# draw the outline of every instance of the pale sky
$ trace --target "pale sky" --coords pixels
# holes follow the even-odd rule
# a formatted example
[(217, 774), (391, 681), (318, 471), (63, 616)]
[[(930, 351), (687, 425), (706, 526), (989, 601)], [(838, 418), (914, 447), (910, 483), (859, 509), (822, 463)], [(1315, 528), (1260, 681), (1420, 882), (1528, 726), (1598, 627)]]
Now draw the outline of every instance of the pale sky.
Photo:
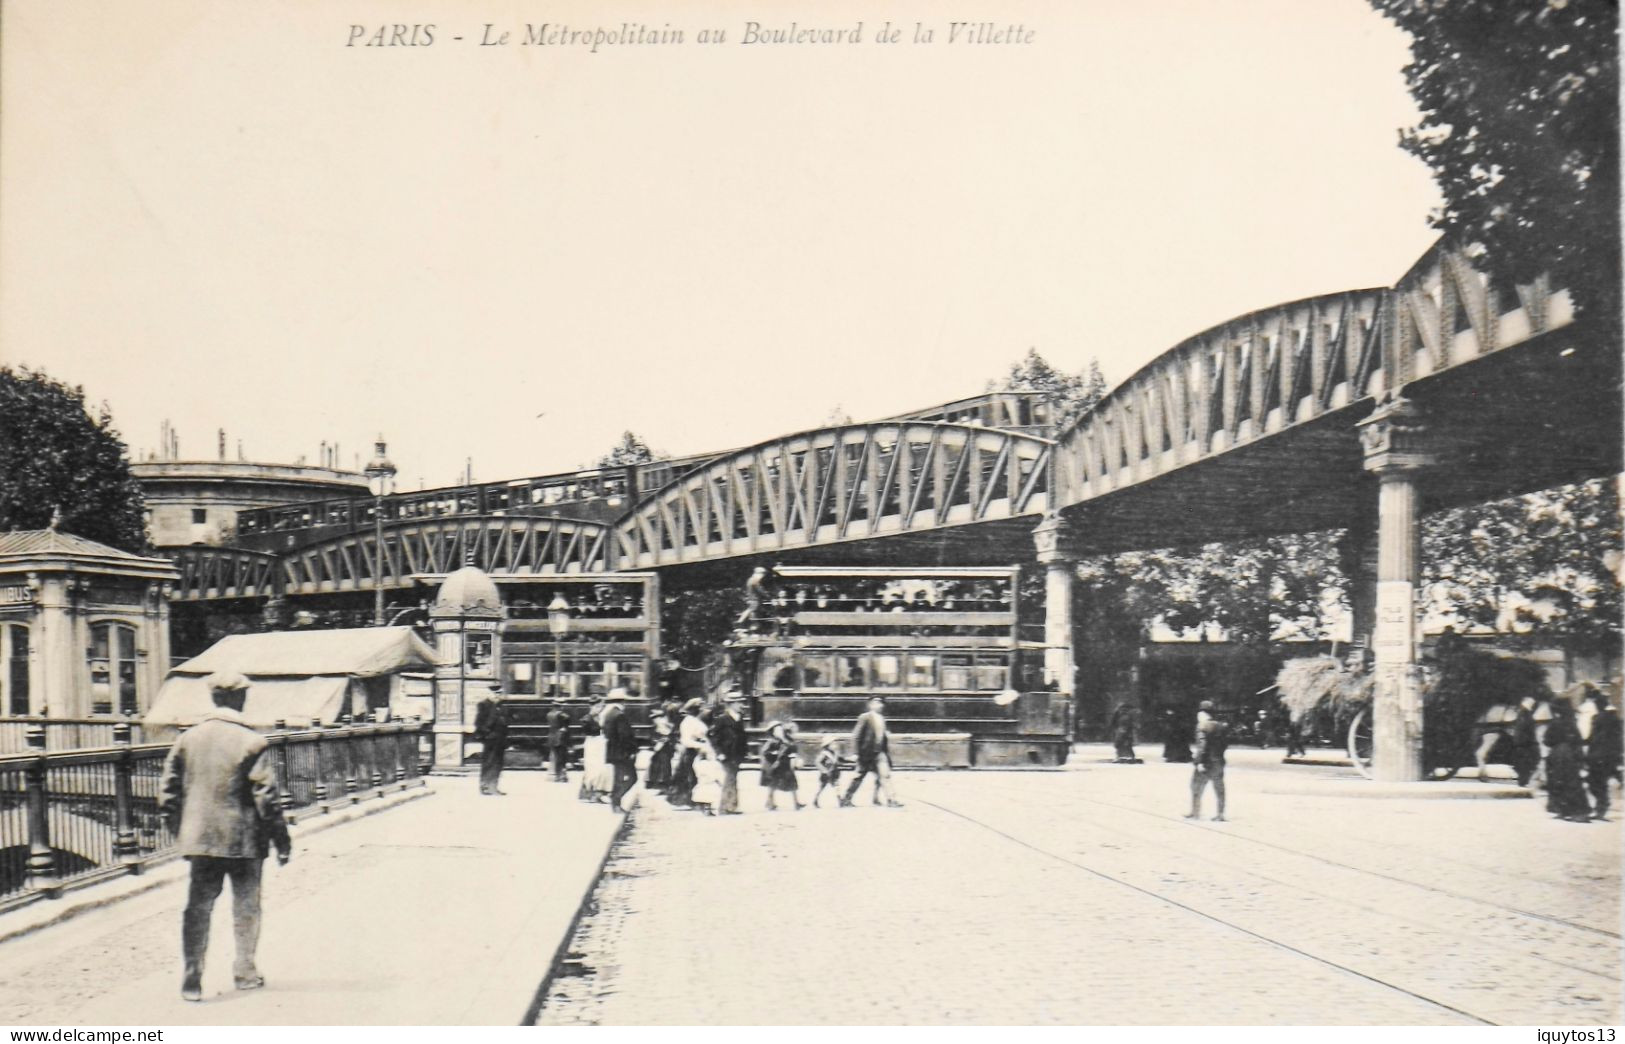
[[(338, 440), (347, 467), (383, 432), (406, 489), (452, 483), (470, 455), (479, 481), (564, 471), (599, 455), (628, 427), (674, 455), (743, 445), (822, 423), (837, 405), (861, 420), (975, 394), (1032, 346), (1069, 371), (1096, 357), (1114, 384), (1185, 337), (1239, 314), (1298, 297), (1394, 282), (1428, 246), (1435, 194), (1425, 168), (1397, 148), (1397, 129), (1416, 119), (1401, 76), (1406, 39), (1360, 0), (997, 1), (954, 13), (1033, 29), (1029, 45), (949, 44), (944, 5), (913, 2), (509, 2), (3, 0), (0, 63), (0, 360), (39, 367), (109, 402), (134, 455), (155, 447), (164, 417), (179, 428), (183, 459), (213, 458), (218, 427), (254, 461), (316, 460), (320, 440)], [(685, 30), (683, 46), (519, 47), (528, 20), (584, 28), (639, 23)], [(743, 45), (744, 25), (851, 28), (863, 21), (860, 45)], [(351, 24), (435, 24), (432, 47), (346, 48)], [(478, 47), (487, 21), (516, 42)], [(873, 42), (887, 20), (905, 30), (897, 44)], [(911, 43), (916, 20), (937, 30), (931, 45)], [(705, 28), (727, 30), (725, 44), (697, 43)]]

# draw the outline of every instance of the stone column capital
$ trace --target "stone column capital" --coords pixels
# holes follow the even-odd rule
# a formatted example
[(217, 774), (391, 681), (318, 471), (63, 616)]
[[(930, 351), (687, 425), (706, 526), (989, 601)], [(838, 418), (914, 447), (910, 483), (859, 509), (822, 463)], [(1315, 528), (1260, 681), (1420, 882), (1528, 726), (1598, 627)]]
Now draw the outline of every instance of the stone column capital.
[(1380, 476), (1405, 476), (1436, 464), (1437, 460), (1422, 412), (1412, 401), (1396, 395), (1378, 406), (1371, 415), (1357, 424), (1362, 447), (1365, 469)]
[(1034, 528), (1033, 535), (1037, 560), (1046, 565), (1074, 563), (1080, 556), (1078, 548), (1078, 535), (1074, 525), (1057, 514), (1049, 514)]

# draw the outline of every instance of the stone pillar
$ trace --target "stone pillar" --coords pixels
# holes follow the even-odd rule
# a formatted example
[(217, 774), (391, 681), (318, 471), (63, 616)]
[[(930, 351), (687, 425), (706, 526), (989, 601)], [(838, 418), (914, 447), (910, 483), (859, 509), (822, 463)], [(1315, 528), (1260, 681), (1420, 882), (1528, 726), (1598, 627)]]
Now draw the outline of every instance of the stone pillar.
[(1356, 649), (1361, 650), (1368, 664), (1375, 622), (1378, 544), (1377, 539), (1377, 483), (1363, 480), (1358, 495), (1359, 502), (1354, 517), (1349, 520), (1347, 533), (1340, 551), (1340, 565), (1348, 579), (1351, 622), (1351, 648), (1342, 652), (1346, 660)]
[(1075, 535), (1070, 525), (1058, 515), (1050, 514), (1033, 530), (1038, 560), (1045, 568), (1045, 656), (1044, 663), (1046, 680), (1055, 683), (1059, 692), (1071, 699), (1075, 686), (1075, 664), (1072, 607), (1077, 558)]
[(32, 713), (63, 717), (79, 716), (79, 676), (85, 672), (83, 645), (76, 641), (75, 623), (65, 577), (58, 575), (38, 577), (37, 610), (33, 640), (34, 669), (30, 700)]
[(1418, 521), (1419, 473), (1435, 461), (1426, 451), (1425, 432), (1418, 409), (1407, 400), (1397, 397), (1382, 404), (1359, 426), (1365, 466), (1378, 477), (1376, 606), (1373, 637), (1375, 684), (1374, 705), (1373, 776), (1380, 781), (1412, 781), (1422, 779), (1422, 695), (1417, 660), (1415, 589), (1419, 577), (1420, 547)]

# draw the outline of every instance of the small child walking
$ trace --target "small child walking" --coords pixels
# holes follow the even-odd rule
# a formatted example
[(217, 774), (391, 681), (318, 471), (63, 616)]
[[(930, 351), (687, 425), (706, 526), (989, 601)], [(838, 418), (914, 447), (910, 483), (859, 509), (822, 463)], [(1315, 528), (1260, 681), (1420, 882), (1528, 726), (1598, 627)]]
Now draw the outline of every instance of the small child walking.
[(842, 770), (840, 748), (841, 736), (830, 736), (824, 740), (816, 758), (816, 766), (819, 772), (819, 787), (812, 802), (815, 807), (821, 807), (820, 802), (821, 796), (826, 788), (833, 789), (839, 797), (838, 784)]

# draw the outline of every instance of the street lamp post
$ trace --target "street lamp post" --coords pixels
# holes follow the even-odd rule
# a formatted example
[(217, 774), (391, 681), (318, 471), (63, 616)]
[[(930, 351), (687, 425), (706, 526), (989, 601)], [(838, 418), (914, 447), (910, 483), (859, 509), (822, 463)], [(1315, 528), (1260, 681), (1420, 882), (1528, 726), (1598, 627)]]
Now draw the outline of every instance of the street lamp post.
[(570, 605), (560, 592), (554, 596), (547, 609), (548, 626), (554, 640), (555, 654), (555, 673), (554, 678), (555, 698), (562, 698), (562, 641), (568, 635), (571, 626)]
[(383, 572), (384, 553), (382, 536), (383, 508), (383, 498), (391, 493), (397, 469), (387, 457), (385, 440), (380, 435), (375, 445), (375, 455), (363, 471), (375, 500), (375, 546), (373, 560), (373, 580), (375, 591), (374, 627), (385, 625), (384, 612)]

